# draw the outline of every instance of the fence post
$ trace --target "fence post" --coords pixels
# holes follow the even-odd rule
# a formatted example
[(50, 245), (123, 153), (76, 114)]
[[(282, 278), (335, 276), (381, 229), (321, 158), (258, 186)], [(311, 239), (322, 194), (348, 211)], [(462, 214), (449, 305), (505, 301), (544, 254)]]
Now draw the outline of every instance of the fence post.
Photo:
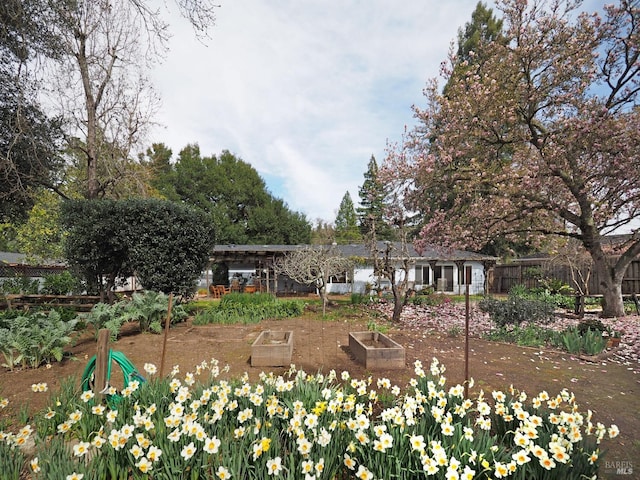
[(110, 331), (107, 329), (100, 329), (98, 335), (96, 361), (94, 377), (94, 392), (96, 399), (96, 404), (101, 403), (106, 394), (105, 390), (107, 386), (108, 380), (107, 376), (109, 364), (109, 353)]
[(636, 293), (632, 293), (632, 299), (635, 305), (636, 309), (636, 313), (640, 315), (640, 302)]

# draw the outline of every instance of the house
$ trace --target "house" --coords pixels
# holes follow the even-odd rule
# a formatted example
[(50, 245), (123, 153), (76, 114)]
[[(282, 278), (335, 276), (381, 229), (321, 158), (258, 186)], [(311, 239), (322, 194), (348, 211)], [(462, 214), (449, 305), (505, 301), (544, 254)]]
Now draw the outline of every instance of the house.
[[(379, 259), (389, 247), (389, 259), (397, 264), (397, 280), (403, 279), (402, 261), (407, 260), (409, 265), (408, 274), (409, 287), (416, 290), (432, 287), (439, 292), (454, 294), (464, 293), (468, 283), (470, 294), (483, 294), (486, 290), (486, 280), (488, 271), (495, 263), (498, 258), (460, 250), (445, 250), (429, 247), (420, 253), (411, 245), (406, 245), (406, 255), (398, 255), (402, 250), (400, 243), (392, 243), (378, 242)], [(229, 273), (228, 278), (240, 279), (240, 284), (257, 285), (259, 290), (280, 293), (297, 293), (314, 292), (314, 287), (300, 284), (282, 276), (276, 277), (273, 270), (273, 265), (276, 260), (291, 251), (306, 247), (306, 245), (216, 245), (213, 250), (210, 260), (211, 264), (222, 265)], [(372, 287), (389, 288), (389, 279), (379, 278), (374, 273), (371, 250), (365, 244), (353, 244), (349, 245), (333, 245), (341, 254), (355, 260), (352, 270), (331, 278), (327, 288), (330, 293), (340, 294), (357, 293), (367, 293)]]

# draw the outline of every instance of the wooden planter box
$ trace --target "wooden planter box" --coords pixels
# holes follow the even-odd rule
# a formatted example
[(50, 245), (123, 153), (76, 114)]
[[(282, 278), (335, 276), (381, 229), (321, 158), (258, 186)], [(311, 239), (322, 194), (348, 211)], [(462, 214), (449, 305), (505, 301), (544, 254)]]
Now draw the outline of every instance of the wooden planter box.
[(383, 368), (388, 369), (405, 368), (405, 348), (384, 334), (377, 332), (365, 331), (367, 332), (353, 332), (349, 333), (349, 347), (357, 362), (363, 364), (367, 369)]
[(268, 330), (262, 331), (253, 343), (251, 349), (251, 367), (274, 366), (287, 366), (291, 364), (291, 359), (293, 347), (293, 331), (273, 331)]

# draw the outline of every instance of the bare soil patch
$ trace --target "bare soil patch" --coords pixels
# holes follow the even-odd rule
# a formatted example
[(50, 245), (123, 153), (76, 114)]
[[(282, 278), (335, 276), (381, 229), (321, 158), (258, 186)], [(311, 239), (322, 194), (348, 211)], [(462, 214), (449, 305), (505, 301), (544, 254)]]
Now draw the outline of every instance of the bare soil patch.
[[(414, 328), (391, 328), (386, 334), (406, 349), (406, 367), (402, 369), (368, 371), (354, 360), (349, 350), (349, 332), (367, 331), (367, 314), (356, 314), (349, 318), (333, 319), (330, 315), (324, 320), (313, 314), (294, 319), (268, 320), (253, 325), (218, 325), (196, 326), (190, 321), (173, 326), (168, 333), (164, 373), (168, 374), (174, 365), (179, 365), (181, 374), (191, 371), (204, 360), (217, 359), (221, 366), (228, 365), (230, 370), (224, 376), (237, 377), (247, 372), (251, 379), (257, 379), (261, 371), (269, 370), (277, 374), (286, 372), (287, 367), (250, 367), (251, 345), (264, 329), (293, 331), (294, 339), (292, 363), (308, 372), (349, 371), (352, 377), (385, 377), (403, 388), (413, 376), (413, 362), (420, 359), (426, 367), (434, 356), (448, 368), (446, 374), (449, 386), (464, 382), (465, 373), (465, 335), (450, 336), (443, 332)], [(593, 410), (593, 419), (607, 425), (614, 423), (620, 427), (621, 436), (602, 445), (607, 451), (600, 478), (617, 478), (614, 462), (632, 462), (635, 474), (624, 478), (640, 478), (640, 378), (638, 365), (627, 365), (608, 359), (593, 363), (558, 351), (543, 350), (469, 338), (469, 373), (476, 383), (469, 393), (473, 397), (480, 391), (507, 390), (510, 385), (532, 397), (544, 389), (553, 395), (564, 388), (575, 393), (582, 411)], [(93, 334), (87, 332), (76, 342), (63, 362), (34, 370), (10, 371), (0, 368), (0, 396), (9, 399), (9, 406), (0, 412), (0, 416), (15, 417), (21, 409), (40, 410), (65, 378), (73, 377), (78, 383), (88, 360), (97, 352)], [(141, 334), (136, 325), (130, 324), (112, 348), (125, 354), (142, 373), (144, 363), (153, 363), (160, 369), (164, 335)], [(49, 393), (32, 393), (31, 384), (47, 381)]]

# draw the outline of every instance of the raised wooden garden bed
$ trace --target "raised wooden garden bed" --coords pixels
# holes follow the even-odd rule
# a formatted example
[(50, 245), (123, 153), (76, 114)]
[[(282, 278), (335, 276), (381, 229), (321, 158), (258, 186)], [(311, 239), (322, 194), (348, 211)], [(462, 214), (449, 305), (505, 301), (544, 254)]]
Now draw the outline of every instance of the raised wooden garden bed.
[(291, 359), (293, 348), (293, 331), (274, 331), (266, 330), (261, 332), (252, 345), (251, 356), (251, 367), (274, 366), (287, 366), (291, 364)]
[(405, 367), (405, 349), (399, 344), (383, 333), (367, 331), (365, 332), (353, 332), (349, 333), (349, 348), (356, 361), (371, 369), (381, 368), (392, 369)]

